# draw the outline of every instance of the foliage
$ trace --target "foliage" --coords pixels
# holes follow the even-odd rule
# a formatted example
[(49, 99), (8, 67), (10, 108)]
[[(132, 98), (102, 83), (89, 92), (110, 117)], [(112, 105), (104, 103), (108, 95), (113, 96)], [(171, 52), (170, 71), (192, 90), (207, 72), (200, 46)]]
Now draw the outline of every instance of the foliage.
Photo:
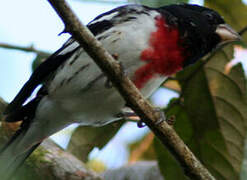
[(88, 155), (92, 150), (96, 147), (100, 149), (105, 146), (112, 137), (117, 133), (121, 126), (122, 126), (123, 122), (116, 122), (107, 125), (103, 127), (95, 127), (81, 126), (76, 129), (73, 133), (68, 147), (68, 151), (75, 155), (77, 158), (85, 162), (87, 161)]
[[(217, 179), (239, 179), (241, 169), (244, 157), (244, 143), (246, 135), (247, 109), (246, 92), (246, 81), (242, 66), (239, 64), (227, 69), (229, 61), (233, 58), (233, 46), (228, 46), (221, 50), (217, 51), (213, 56), (209, 58), (207, 63), (202, 60), (196, 64), (177, 74), (177, 78), (180, 85), (181, 93), (180, 98), (171, 100), (168, 106), (165, 110), (167, 118), (171, 117), (175, 118), (174, 128), (179, 135), (194, 153), (203, 163)], [(154, 142), (154, 147), (161, 171), (166, 179), (186, 179), (183, 170), (173, 157), (156, 138)], [(142, 156), (140, 159), (149, 159), (149, 157)], [(151, 147), (146, 151), (151, 151)]]

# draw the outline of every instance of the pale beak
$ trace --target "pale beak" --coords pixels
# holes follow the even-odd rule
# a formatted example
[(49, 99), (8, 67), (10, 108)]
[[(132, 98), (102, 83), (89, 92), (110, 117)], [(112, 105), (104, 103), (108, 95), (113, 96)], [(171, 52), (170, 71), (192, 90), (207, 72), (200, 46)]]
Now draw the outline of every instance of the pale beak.
[(216, 32), (220, 37), (222, 42), (236, 41), (240, 41), (242, 39), (240, 35), (228, 25), (226, 24), (221, 24), (217, 26)]

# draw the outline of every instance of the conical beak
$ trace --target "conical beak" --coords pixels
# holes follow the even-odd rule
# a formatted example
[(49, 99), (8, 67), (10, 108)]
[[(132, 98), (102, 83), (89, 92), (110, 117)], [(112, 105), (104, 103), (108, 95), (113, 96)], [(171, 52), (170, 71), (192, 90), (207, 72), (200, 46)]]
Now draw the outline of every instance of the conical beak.
[(242, 39), (240, 35), (228, 25), (226, 24), (222, 24), (218, 25), (218, 26), (216, 30), (216, 32), (220, 37), (222, 41), (223, 42), (236, 41), (240, 41)]

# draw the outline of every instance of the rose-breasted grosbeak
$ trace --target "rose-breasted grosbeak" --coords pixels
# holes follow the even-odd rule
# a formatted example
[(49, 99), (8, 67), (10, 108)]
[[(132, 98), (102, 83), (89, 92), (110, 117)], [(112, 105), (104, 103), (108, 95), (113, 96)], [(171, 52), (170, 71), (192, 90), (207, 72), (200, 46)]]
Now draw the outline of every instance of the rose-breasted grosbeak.
[[(117, 116), (125, 106), (125, 102), (114, 87), (109, 87), (107, 78), (93, 61), (72, 37), (64, 45), (37, 68), (12, 102), (10, 103), (5, 112), (6, 116), (6, 121), (11, 122), (22, 121), (21, 127), (9, 142), (2, 150), (0, 156), (0, 173), (2, 177), (8, 177), (30, 154), (43, 140), (56, 132), (73, 123), (77, 122), (84, 125), (100, 126), (118, 120)], [(152, 8), (140, 5), (128, 5), (116, 8), (97, 17), (87, 25), (88, 27), (96, 37), (113, 56), (116, 60), (120, 61), (128, 75), (143, 94), (145, 97), (149, 97), (161, 84), (168, 76), (175, 73), (190, 64), (194, 63), (200, 58), (218, 45), (219, 43), (238, 39), (239, 35), (227, 25), (218, 13), (210, 9), (195, 5), (182, 4), (180, 5), (171, 5), (158, 8)], [(40, 85), (42, 86), (34, 99), (24, 104), (35, 88)]]

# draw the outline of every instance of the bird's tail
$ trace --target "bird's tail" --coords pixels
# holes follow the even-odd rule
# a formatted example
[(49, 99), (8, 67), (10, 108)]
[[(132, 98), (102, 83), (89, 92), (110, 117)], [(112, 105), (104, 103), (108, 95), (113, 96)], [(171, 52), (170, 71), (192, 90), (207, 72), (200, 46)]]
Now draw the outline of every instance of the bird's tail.
[[(5, 121), (10, 123), (12, 122), (16, 122), (21, 119), (22, 121), (21, 126), (19, 129), (6, 145), (0, 151), (0, 180), (9, 180), (26, 159), (38, 146), (42, 141), (51, 135), (69, 125), (67, 119), (68, 117), (66, 113), (54, 113), (57, 112), (61, 112), (46, 96), (41, 98), (47, 98), (40, 105), (41, 97), (38, 96), (22, 107), (6, 115)], [(36, 109), (38, 105), (42, 109), (43, 107), (45, 113), (36, 113)], [(49, 119), (55, 119), (52, 121)], [(60, 121), (56, 121), (57, 118)]]
[(20, 108), (16, 108), (10, 112), (5, 112), (6, 116), (4, 121), (9, 123), (20, 122), (21, 119), (23, 121), (22, 122), (19, 128), (6, 144), (1, 148), (0, 149), (0, 180), (7, 180), (11, 179), (11, 178), (29, 155), (37, 148), (40, 143), (33, 143), (36, 142), (29, 138), (33, 136), (29, 131), (29, 129), (31, 125), (34, 118), (35, 110), (41, 98), (36, 97), (28, 103)]
[(26, 158), (28, 158), (31, 153), (37, 148), (40, 143), (35, 144), (25, 149), (23, 147), (23, 140), (26, 133), (27, 132), (22, 129), (21, 129), (15, 133), (15, 134), (9, 141), (0, 151), (0, 179), (3, 180), (9, 180), (13, 177), (20, 166), (22, 165)]

